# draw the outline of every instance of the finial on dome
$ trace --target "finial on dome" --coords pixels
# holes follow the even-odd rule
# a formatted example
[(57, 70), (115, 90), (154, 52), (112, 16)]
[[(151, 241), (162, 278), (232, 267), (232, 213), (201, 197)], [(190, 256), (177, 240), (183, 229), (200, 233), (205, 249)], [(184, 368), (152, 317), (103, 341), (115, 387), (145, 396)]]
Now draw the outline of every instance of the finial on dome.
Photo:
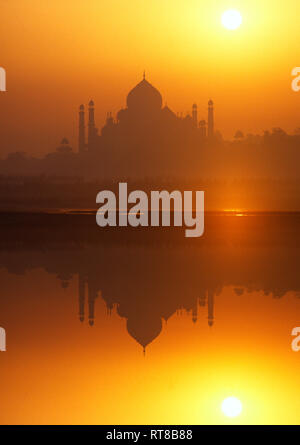
[(145, 73), (145, 69), (143, 72), (143, 79), (144, 81), (146, 76)]
[(143, 80), (138, 83), (128, 94), (127, 99), (127, 108), (137, 111), (140, 113), (142, 112), (157, 111), (161, 109), (162, 105), (162, 98), (160, 92), (147, 81), (144, 72), (143, 75)]

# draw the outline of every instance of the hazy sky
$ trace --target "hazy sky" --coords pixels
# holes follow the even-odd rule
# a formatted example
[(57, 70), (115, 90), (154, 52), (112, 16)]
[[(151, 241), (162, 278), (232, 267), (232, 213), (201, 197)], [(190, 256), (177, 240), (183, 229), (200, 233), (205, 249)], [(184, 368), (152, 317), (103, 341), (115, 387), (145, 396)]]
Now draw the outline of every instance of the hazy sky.
[[(300, 65), (299, 45), (300, 29), (299, 25), (300, 5), (299, 0), (242, 0), (150, 0), (112, 0), (108, 1), (96, 0), (0, 0), (1, 13), (0, 17), (1, 43), (0, 64), (7, 72), (7, 93), (0, 93), (0, 155), (22, 149), (33, 154), (41, 154), (55, 149), (64, 135), (76, 146), (78, 104), (87, 103), (92, 97), (96, 105), (96, 118), (98, 126), (102, 126), (107, 111), (117, 112), (125, 103), (127, 92), (141, 79), (144, 68), (148, 80), (160, 90), (169, 107), (175, 111), (186, 113), (195, 101), (199, 107), (199, 118), (206, 118), (206, 105), (209, 98), (214, 98), (216, 109), (216, 127), (227, 137), (231, 137), (238, 128), (246, 132), (261, 132), (265, 129), (280, 126), (291, 132), (300, 125), (300, 94), (291, 90), (291, 68)], [(243, 24), (237, 31), (229, 31), (222, 27), (220, 19), (222, 12), (231, 8), (239, 9), (243, 17)]]

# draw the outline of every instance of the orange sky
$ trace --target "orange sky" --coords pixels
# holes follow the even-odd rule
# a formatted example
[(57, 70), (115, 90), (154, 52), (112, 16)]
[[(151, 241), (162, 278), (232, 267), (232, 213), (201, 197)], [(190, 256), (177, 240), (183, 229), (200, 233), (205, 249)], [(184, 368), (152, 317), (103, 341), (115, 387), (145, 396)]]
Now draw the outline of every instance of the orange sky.
[[(96, 104), (96, 121), (101, 128), (107, 110), (115, 112), (124, 105), (127, 93), (141, 79), (144, 68), (149, 81), (160, 90), (164, 99), (174, 111), (189, 112), (194, 101), (199, 105), (199, 118), (206, 117), (206, 102), (212, 96), (216, 105), (216, 127), (227, 137), (231, 137), (238, 128), (246, 132), (260, 132), (265, 129), (280, 126), (291, 132), (300, 125), (298, 117), (300, 94), (291, 90), (291, 68), (300, 65), (299, 52), (299, 22), (300, 5), (298, 0), (287, 0), (283, 5), (281, 0), (214, 0), (208, 1), (184, 0), (132, 0), (90, 1), (68, 0), (1, 0), (1, 48), (0, 65), (7, 70), (7, 93), (0, 93), (0, 128), (1, 154), (22, 149), (33, 154), (41, 154), (55, 149), (64, 135), (76, 146), (76, 126), (78, 105), (93, 98)], [(223, 28), (220, 22), (221, 13), (228, 8), (238, 8), (243, 16), (243, 24), (237, 31), (229, 31)]]

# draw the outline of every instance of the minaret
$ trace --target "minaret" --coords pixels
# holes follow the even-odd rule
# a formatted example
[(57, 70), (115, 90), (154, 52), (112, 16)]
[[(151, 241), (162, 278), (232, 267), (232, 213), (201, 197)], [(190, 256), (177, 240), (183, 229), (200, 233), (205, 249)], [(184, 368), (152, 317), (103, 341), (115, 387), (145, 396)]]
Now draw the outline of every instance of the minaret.
[(106, 121), (106, 125), (110, 126), (111, 125), (114, 123), (113, 119), (112, 112), (107, 112)]
[(212, 138), (214, 134), (214, 105), (212, 100), (209, 100), (208, 103), (208, 138)]
[(84, 320), (84, 313), (85, 295), (85, 281), (83, 276), (81, 275), (83, 274), (79, 274), (78, 290), (79, 292), (79, 318), (82, 323)]
[(88, 149), (91, 149), (93, 145), (94, 138), (95, 132), (95, 127), (94, 108), (94, 102), (91, 100), (89, 103), (89, 110), (88, 129)]
[(206, 138), (206, 124), (205, 120), (200, 120), (199, 125), (199, 129), (201, 137)]
[(211, 326), (213, 325), (214, 321), (214, 296), (212, 291), (208, 290), (208, 302), (207, 300), (208, 308), (208, 325)]
[(79, 110), (79, 132), (78, 147), (79, 153), (81, 153), (85, 151), (85, 118), (84, 105), (80, 105)]
[(194, 103), (192, 107), (192, 116), (193, 124), (196, 128), (198, 124), (198, 119), (197, 104)]

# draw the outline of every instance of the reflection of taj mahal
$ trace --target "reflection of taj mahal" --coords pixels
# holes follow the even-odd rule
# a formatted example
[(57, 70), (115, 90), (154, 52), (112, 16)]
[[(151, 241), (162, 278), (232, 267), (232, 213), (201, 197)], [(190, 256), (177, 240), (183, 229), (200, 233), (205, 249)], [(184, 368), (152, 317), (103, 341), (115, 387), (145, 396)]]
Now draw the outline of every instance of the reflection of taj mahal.
[[(166, 321), (183, 312), (187, 313), (195, 326), (213, 325), (216, 300), (226, 302), (222, 290), (228, 286), (236, 296), (235, 303), (251, 297), (252, 293), (262, 292), (262, 298), (280, 299), (290, 291), (300, 298), (300, 276), (299, 272), (300, 250), (299, 220), (291, 214), (261, 215), (239, 218), (234, 215), (208, 215), (206, 219), (206, 235), (197, 243), (187, 243), (180, 233), (162, 231), (140, 232), (140, 237), (135, 230), (99, 232), (94, 221), (94, 215), (22, 215), (22, 224), (14, 223), (15, 215), (8, 223), (2, 224), (2, 236), (0, 240), (0, 269), (5, 269), (10, 273), (18, 275), (41, 269), (58, 278), (64, 290), (76, 279), (76, 290), (71, 286), (74, 304), (79, 304), (79, 318), (83, 323), (100, 325), (102, 317), (100, 313), (100, 295), (105, 303), (109, 315), (112, 311), (126, 320), (127, 333), (144, 348), (160, 336)], [(229, 306), (223, 316), (236, 308)]]
[(114, 145), (123, 146), (147, 145), (147, 143), (158, 144), (173, 144), (181, 140), (186, 142), (189, 141), (198, 145), (202, 143), (207, 139), (213, 138), (214, 134), (214, 114), (213, 101), (209, 99), (207, 121), (198, 119), (198, 109), (195, 103), (192, 107), (192, 113), (185, 116), (181, 114), (175, 114), (167, 105), (163, 106), (163, 100), (159, 91), (147, 81), (144, 74), (142, 81), (137, 84), (128, 94), (126, 104), (126, 108), (121, 109), (114, 118), (111, 112), (107, 113), (106, 122), (99, 135), (95, 124), (94, 103), (91, 99), (88, 106), (88, 124), (86, 133), (84, 105), (81, 105), (79, 111), (79, 132), (78, 141), (80, 153), (89, 152), (94, 152), (99, 149), (112, 148)]
[[(157, 307), (147, 307), (147, 300), (134, 299), (132, 308), (130, 303), (130, 299), (112, 299), (101, 292), (97, 283), (90, 280), (79, 274), (79, 286), (78, 290), (79, 296), (79, 321), (84, 322), (86, 317), (90, 326), (93, 326), (95, 321), (95, 301), (100, 294), (106, 303), (107, 310), (107, 314), (111, 315), (113, 309), (121, 317), (127, 319), (127, 330), (130, 336), (136, 340), (144, 349), (161, 334), (163, 320), (167, 321), (173, 314), (181, 315), (184, 309), (191, 315), (192, 322), (196, 324), (200, 311), (207, 305), (208, 318), (208, 326), (213, 326), (214, 320), (214, 292), (210, 289), (203, 291), (199, 298), (190, 299), (190, 305), (188, 302), (183, 306), (176, 309), (168, 308), (167, 312), (160, 312)], [(86, 300), (86, 289), (88, 295)], [(87, 305), (87, 315), (86, 312), (86, 303)]]

